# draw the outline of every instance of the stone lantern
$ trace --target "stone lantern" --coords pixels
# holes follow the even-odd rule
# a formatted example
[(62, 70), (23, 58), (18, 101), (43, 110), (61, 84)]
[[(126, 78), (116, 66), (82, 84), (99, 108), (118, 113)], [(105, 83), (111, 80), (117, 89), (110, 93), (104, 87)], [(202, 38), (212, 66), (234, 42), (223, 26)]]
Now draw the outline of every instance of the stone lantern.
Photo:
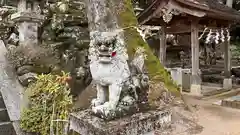
[[(15, 3), (17, 3), (17, 11), (13, 14), (12, 14), (10, 19), (15, 23), (16, 28), (17, 32), (17, 36), (13, 36), (13, 40), (17, 41), (17, 45), (16, 46), (21, 48), (23, 49), (22, 51), (27, 49), (29, 50), (25, 52), (28, 53), (33, 52), (37, 52), (39, 51), (37, 46), (39, 45), (38, 36), (38, 29), (44, 19), (44, 17), (41, 13), (40, 2), (40, 0), (14, 0)], [(34, 81), (37, 74), (32, 69), (36, 68), (30, 64), (32, 63), (31, 58), (28, 54), (23, 54), (26, 55), (25, 62), (26, 60), (26, 62), (16, 66), (19, 82), (24, 86), (28, 86), (28, 84)]]
[(41, 14), (40, 1), (36, 0), (18, 0), (18, 3), (17, 12), (11, 16), (11, 19), (15, 22), (17, 23), (19, 35), (19, 45), (38, 44), (38, 27), (44, 18), (43, 14), (42, 16)]

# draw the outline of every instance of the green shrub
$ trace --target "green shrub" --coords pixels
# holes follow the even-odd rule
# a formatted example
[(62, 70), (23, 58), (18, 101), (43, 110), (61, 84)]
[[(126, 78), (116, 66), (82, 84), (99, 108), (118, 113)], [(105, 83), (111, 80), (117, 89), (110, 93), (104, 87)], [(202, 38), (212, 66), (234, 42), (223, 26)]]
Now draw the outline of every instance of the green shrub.
[[(70, 92), (67, 81), (70, 79), (69, 75), (64, 73), (61, 76), (49, 74), (45, 75), (39, 75), (36, 82), (32, 84), (26, 89), (25, 94), (28, 99), (27, 102), (27, 106), (22, 110), (21, 115), (21, 121), (20, 125), (23, 130), (27, 132), (31, 132), (38, 133), (41, 135), (50, 135), (50, 131), (53, 131), (54, 133), (58, 132), (58, 135), (64, 135), (64, 127), (66, 123), (67, 125), (69, 114), (72, 109), (72, 97), (70, 96)], [(55, 122), (51, 120), (63, 120), (63, 122)]]

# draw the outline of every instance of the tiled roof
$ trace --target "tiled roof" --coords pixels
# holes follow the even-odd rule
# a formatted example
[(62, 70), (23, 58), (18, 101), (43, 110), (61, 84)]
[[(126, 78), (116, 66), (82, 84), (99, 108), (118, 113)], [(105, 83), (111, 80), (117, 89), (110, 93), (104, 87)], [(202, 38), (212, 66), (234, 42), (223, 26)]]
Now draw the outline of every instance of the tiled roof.
[(227, 6), (226, 5), (221, 3), (217, 0), (176, 0), (176, 1), (186, 4), (193, 4), (197, 6), (199, 6), (203, 8), (206, 8), (210, 10), (214, 10), (223, 12), (227, 13), (232, 14), (240, 15), (240, 13), (236, 10)]
[(152, 4), (149, 5), (143, 12), (138, 15), (138, 19), (140, 24), (144, 24), (154, 18), (155, 14), (161, 10), (158, 9), (164, 8), (164, 5), (166, 5), (169, 3), (174, 2), (172, 3), (177, 3), (184, 8), (188, 8), (188, 6), (190, 10), (193, 8), (206, 13), (205, 17), (209, 17), (215, 19), (228, 21), (233, 22), (238, 21), (236, 22), (240, 22), (240, 12), (221, 3), (217, 0), (153, 0)]

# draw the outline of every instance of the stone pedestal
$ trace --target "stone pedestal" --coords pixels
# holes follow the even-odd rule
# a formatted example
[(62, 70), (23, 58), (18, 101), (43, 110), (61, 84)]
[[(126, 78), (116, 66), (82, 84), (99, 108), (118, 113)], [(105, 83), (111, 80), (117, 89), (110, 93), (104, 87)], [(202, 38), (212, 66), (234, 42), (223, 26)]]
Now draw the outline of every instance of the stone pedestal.
[(172, 79), (178, 84), (176, 85), (180, 85), (181, 89), (184, 90), (188, 90), (190, 89), (191, 77), (191, 69), (174, 68), (173, 68), (170, 68), (166, 70), (170, 71)]
[(191, 84), (190, 91), (191, 91), (191, 95), (198, 96), (202, 96), (201, 89), (201, 85), (195, 84)]
[(191, 70), (189, 69), (182, 69), (182, 89), (188, 91), (190, 90), (191, 80)]
[(231, 90), (232, 88), (232, 79), (230, 78), (225, 78), (223, 81), (223, 89), (227, 90)]
[(75, 113), (71, 114), (70, 119), (70, 129), (82, 135), (144, 135), (152, 132), (156, 129), (162, 128), (166, 126), (167, 127), (169, 127), (171, 123), (171, 114), (170, 110), (157, 110), (149, 111), (141, 113), (137, 113), (131, 116), (127, 116), (123, 118), (114, 120), (112, 121), (105, 121), (95, 116), (91, 115), (91, 110), (84, 110), (86, 111), (82, 111)]
[(197, 73), (197, 75), (192, 75), (190, 78), (191, 85), (190, 88), (190, 94), (194, 96), (202, 96), (202, 92), (201, 77), (201, 70), (199, 69)]

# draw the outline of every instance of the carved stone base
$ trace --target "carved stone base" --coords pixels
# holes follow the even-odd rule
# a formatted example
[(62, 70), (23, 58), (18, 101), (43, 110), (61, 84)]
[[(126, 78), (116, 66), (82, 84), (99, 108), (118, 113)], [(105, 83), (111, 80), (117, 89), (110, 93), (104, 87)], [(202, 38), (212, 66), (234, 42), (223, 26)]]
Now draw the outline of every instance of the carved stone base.
[(202, 96), (201, 89), (201, 85), (193, 84), (191, 84), (191, 88), (190, 89), (191, 95), (198, 96)]
[(228, 90), (232, 89), (232, 79), (230, 78), (225, 78), (223, 81), (223, 89)]
[(97, 112), (92, 112), (92, 114), (105, 120), (108, 121), (123, 117), (127, 115), (129, 115), (133, 114), (137, 112), (137, 106), (133, 105), (129, 106), (120, 105), (122, 106), (118, 106), (116, 110), (106, 110), (110, 112), (108, 113), (102, 113), (106, 111), (101, 112), (100, 110), (100, 112), (96, 111)]
[(120, 119), (118, 119), (111, 121), (105, 121), (102, 119), (98, 117), (91, 115), (91, 110), (87, 110), (78, 112), (71, 114), (70, 119), (70, 129), (82, 135), (143, 135), (151, 132), (155, 130), (166, 126), (167, 127), (165, 128), (170, 127), (172, 114), (169, 110), (165, 109), (167, 110), (155, 110), (141, 113), (137, 113), (131, 116), (127, 116)]

